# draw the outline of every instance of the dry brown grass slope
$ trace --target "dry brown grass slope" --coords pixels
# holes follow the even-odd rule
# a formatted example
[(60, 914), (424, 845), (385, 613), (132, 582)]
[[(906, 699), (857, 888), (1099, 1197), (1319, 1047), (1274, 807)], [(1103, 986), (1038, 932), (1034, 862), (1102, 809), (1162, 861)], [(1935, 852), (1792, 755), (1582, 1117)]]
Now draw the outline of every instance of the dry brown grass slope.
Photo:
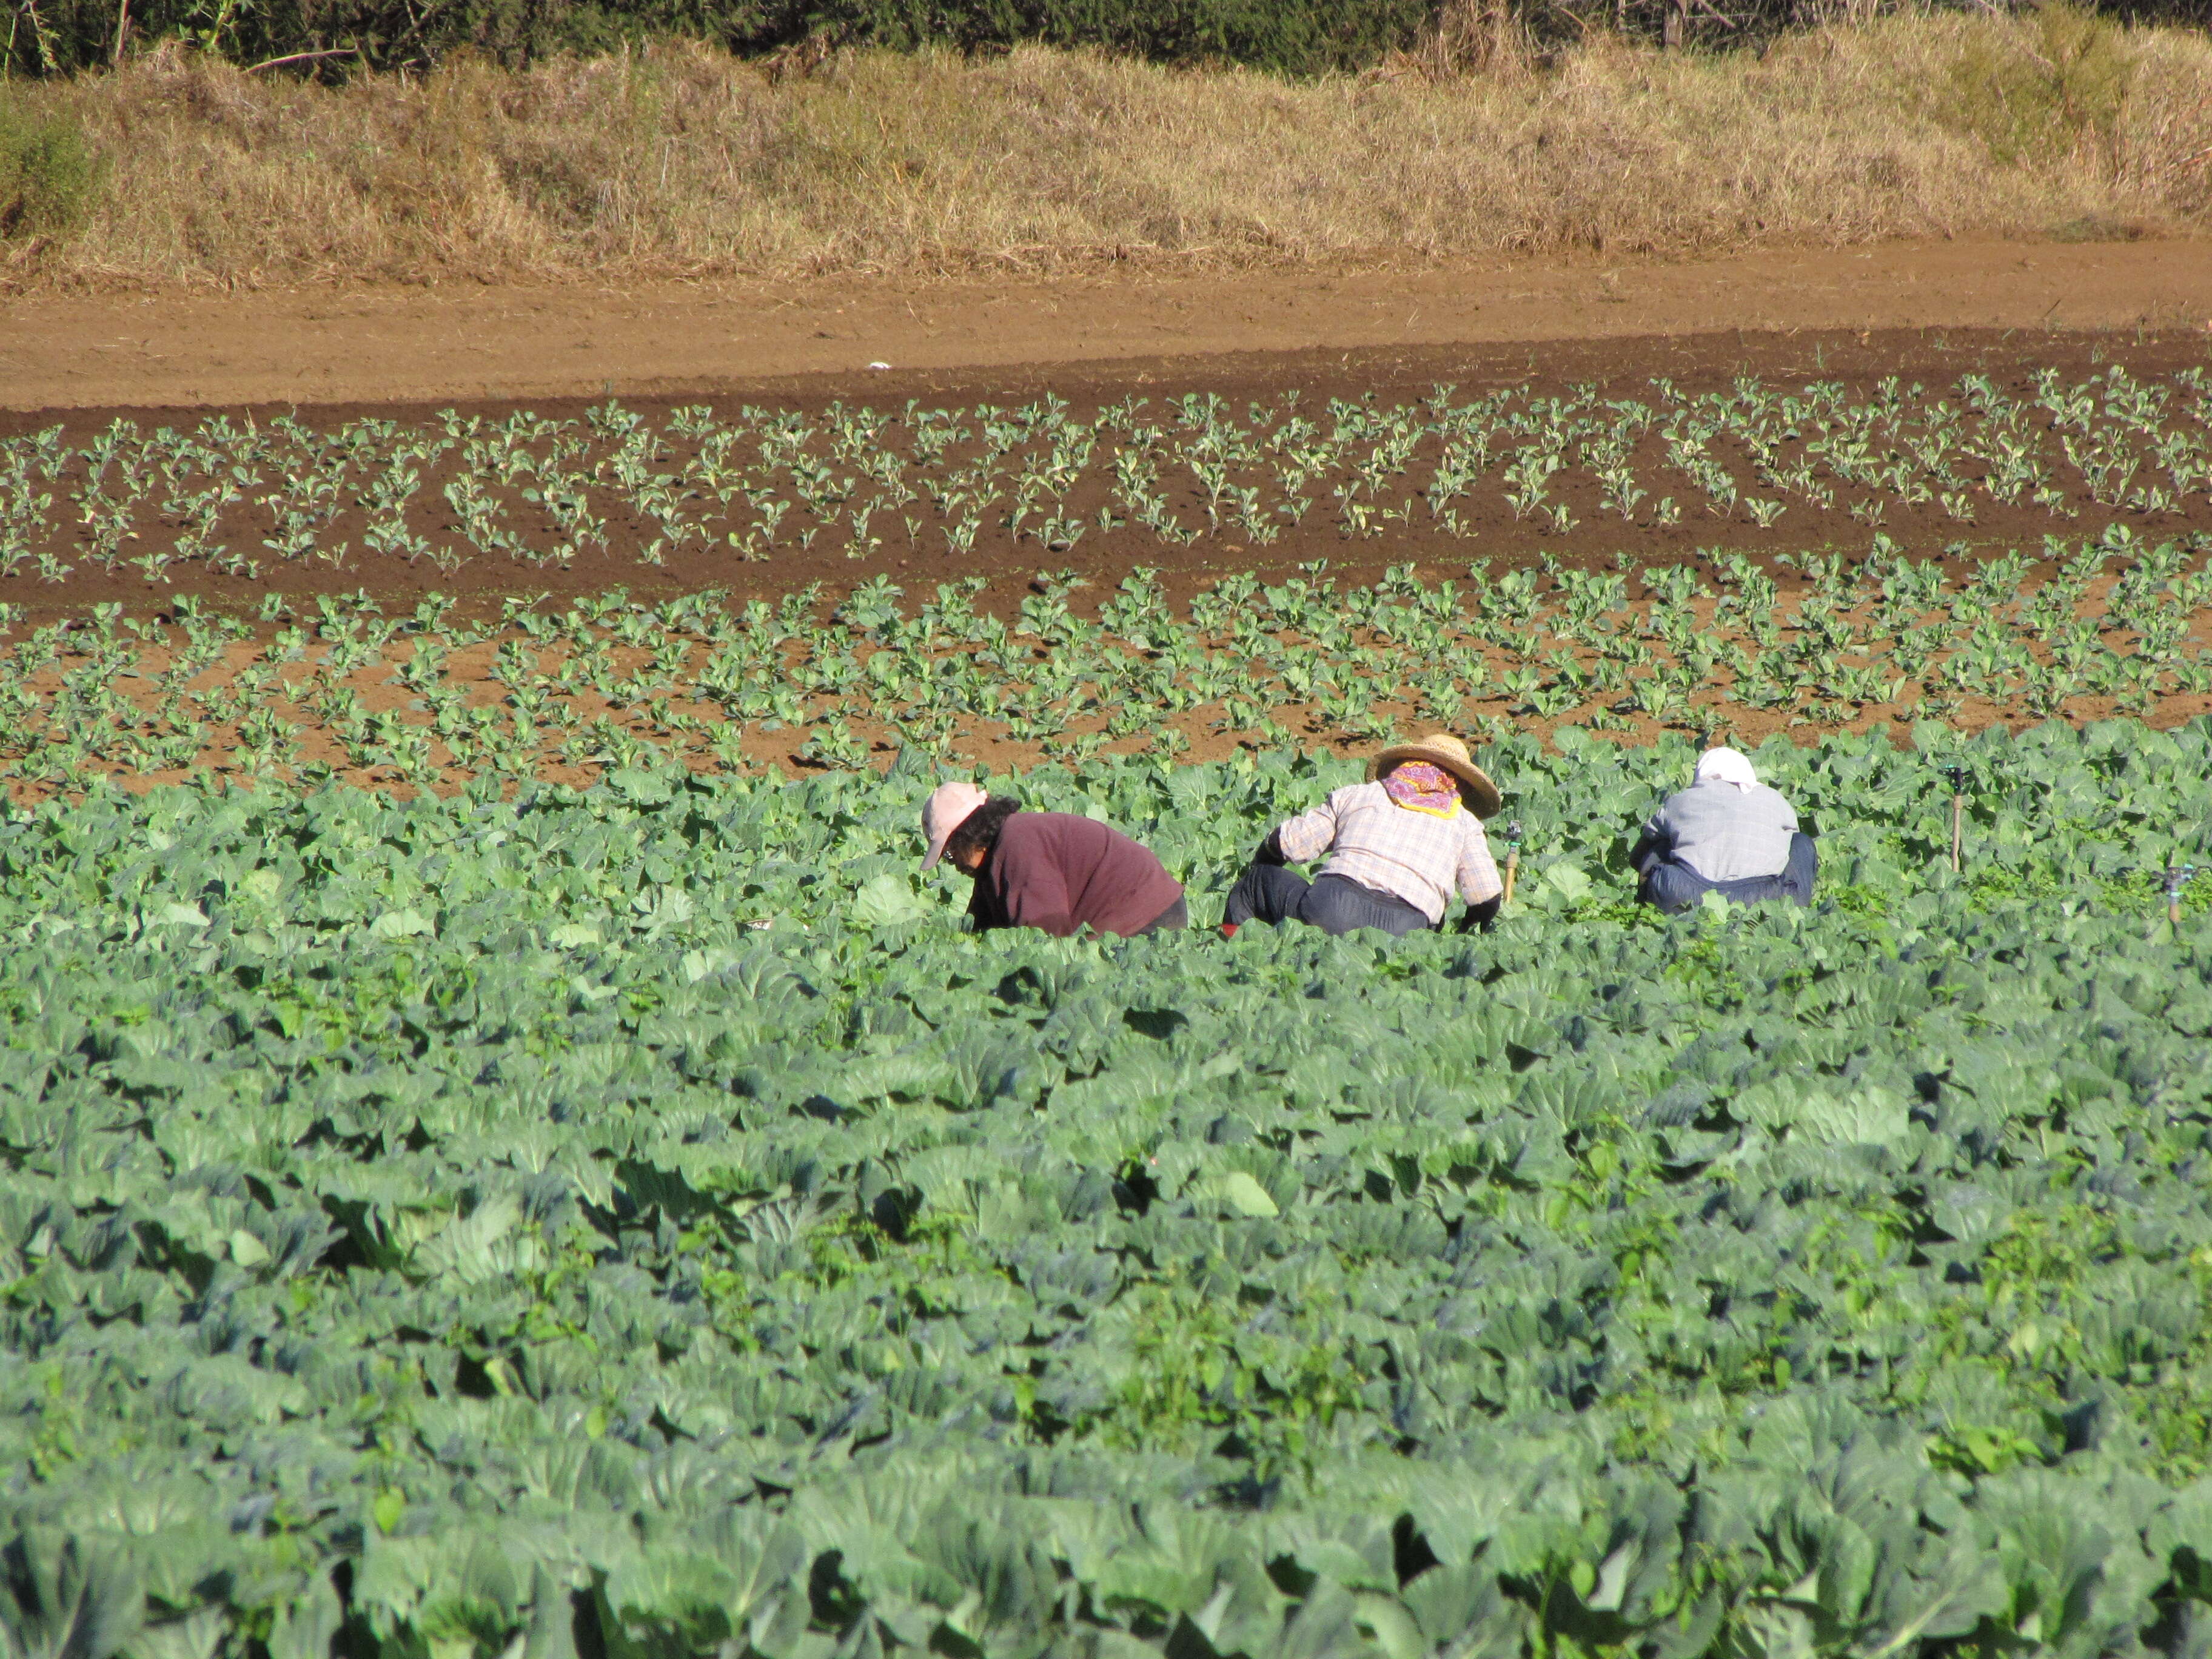
[(2119, 29), (2057, 10), (2018, 17), (1909, 16), (1787, 39), (1763, 57), (1661, 56), (1600, 39), (1546, 68), (1449, 79), (1416, 71), (1292, 85), (1251, 73), (1171, 71), (1091, 54), (1024, 51), (994, 61), (855, 52), (783, 79), (700, 48), (509, 71), (460, 63), (423, 79), (368, 78), (339, 90), (242, 74), (222, 64), (164, 52), (108, 75), (6, 94), (78, 118), (108, 160), (101, 204), (73, 237), (15, 268), (16, 283), (256, 283), (423, 276), (633, 278), (650, 274), (945, 270), (1000, 259), (1041, 266), (1111, 253), (1246, 260), (1458, 255), (1508, 249), (1677, 252), (1771, 240), (1838, 242), (1945, 234), (2110, 234), (2135, 224), (2186, 233), (2212, 226), (2212, 41), (2185, 32)]

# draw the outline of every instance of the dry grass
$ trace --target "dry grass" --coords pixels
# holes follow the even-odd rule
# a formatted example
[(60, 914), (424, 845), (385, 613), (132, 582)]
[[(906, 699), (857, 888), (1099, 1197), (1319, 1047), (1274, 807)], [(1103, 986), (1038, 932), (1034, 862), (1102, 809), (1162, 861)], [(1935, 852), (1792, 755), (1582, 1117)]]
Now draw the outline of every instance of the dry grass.
[(98, 78), (14, 91), (18, 101), (76, 117), (110, 161), (103, 203), (74, 237), (16, 266), (17, 281), (249, 283), (434, 275), (487, 277), (939, 269), (1003, 258), (1045, 265), (1113, 252), (1276, 260), (1578, 247), (1675, 252), (1743, 244), (2149, 224), (2187, 231), (2212, 224), (2212, 42), (2179, 31), (2129, 31), (2053, 12), (2021, 20), (1938, 16), (1893, 19), (1784, 40), (1764, 58), (1663, 57), (1599, 40), (1548, 67), (1451, 79), (1415, 71), (1293, 86), (1250, 73), (1171, 71), (1085, 54), (1024, 51), (992, 62), (858, 53), (785, 77), (692, 47), (510, 73), (461, 63), (424, 79), (373, 78), (338, 90), (258, 77), (171, 51)]

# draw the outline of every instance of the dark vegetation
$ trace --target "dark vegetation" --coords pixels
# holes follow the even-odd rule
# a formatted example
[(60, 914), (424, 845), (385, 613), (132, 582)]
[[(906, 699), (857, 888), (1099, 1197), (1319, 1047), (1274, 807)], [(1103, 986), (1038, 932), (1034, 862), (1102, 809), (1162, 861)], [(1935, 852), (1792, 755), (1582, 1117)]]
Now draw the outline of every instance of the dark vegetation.
[[(457, 51), (472, 50), (515, 65), (561, 52), (598, 53), (659, 37), (701, 38), (748, 55), (786, 51), (809, 42), (986, 51), (1030, 42), (1063, 46), (1097, 45), (1158, 60), (1247, 64), (1298, 75), (1361, 67), (1417, 41), (1437, 15), (1431, 0), (270, 0), (257, 6), (206, 0), (149, 0), (122, 23), (127, 40), (177, 36), (249, 63), (299, 53), (336, 52), (345, 65), (383, 68), (431, 64)], [(44, 0), (32, 25), (28, 5), (17, 1), (26, 20), (10, 44), (10, 67), (23, 72), (69, 72), (109, 62), (116, 56), (119, 18), (115, 0)], [(314, 70), (330, 61), (308, 59), (301, 67)]]
[[(0, 49), (15, 73), (69, 73), (112, 62), (136, 46), (172, 37), (251, 64), (286, 58), (304, 73), (428, 65), (458, 52), (475, 52), (514, 66), (562, 52), (591, 54), (672, 36), (707, 40), (745, 55), (785, 54), (848, 45), (992, 52), (1024, 43), (1105, 48), (1158, 62), (1247, 65), (1297, 76), (1373, 67), (1396, 54), (1421, 54), (1447, 68), (1486, 57), (1506, 41), (1540, 47), (1583, 40), (1605, 27), (1636, 39), (1724, 48), (1757, 46), (1782, 33), (1888, 9), (1813, 0), (1616, 0), (1609, 6), (1573, 6), (1565, 0), (11, 0), (13, 14)], [(2203, 25), (2212, 16), (2207, 0), (2116, 0), (2093, 9), (2117, 20)]]

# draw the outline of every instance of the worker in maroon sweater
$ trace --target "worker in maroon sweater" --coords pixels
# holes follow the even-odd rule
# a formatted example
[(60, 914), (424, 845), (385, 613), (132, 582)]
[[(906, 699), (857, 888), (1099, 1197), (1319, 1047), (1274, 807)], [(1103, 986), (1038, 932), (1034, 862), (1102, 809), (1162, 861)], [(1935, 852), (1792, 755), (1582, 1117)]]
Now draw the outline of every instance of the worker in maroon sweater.
[(1147, 848), (1103, 823), (1074, 814), (1024, 811), (1012, 797), (989, 796), (972, 784), (954, 781), (934, 791), (923, 809), (923, 830), (930, 843), (924, 870), (945, 858), (975, 880), (969, 914), (975, 930), (1024, 926), (1063, 938), (1083, 927), (1126, 936), (1188, 926), (1182, 889)]

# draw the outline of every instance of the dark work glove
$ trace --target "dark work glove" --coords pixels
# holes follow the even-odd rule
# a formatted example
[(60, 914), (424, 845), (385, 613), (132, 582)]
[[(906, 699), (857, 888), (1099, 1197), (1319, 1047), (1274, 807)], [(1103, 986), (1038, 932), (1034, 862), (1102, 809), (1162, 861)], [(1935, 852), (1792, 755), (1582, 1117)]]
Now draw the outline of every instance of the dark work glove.
[(1477, 931), (1489, 932), (1502, 908), (1502, 894), (1478, 903), (1469, 903), (1458, 922), (1456, 931), (1462, 934)]
[(1279, 842), (1279, 828), (1270, 831), (1260, 844), (1255, 854), (1253, 861), (1257, 864), (1283, 866), (1289, 862), (1283, 852)]

